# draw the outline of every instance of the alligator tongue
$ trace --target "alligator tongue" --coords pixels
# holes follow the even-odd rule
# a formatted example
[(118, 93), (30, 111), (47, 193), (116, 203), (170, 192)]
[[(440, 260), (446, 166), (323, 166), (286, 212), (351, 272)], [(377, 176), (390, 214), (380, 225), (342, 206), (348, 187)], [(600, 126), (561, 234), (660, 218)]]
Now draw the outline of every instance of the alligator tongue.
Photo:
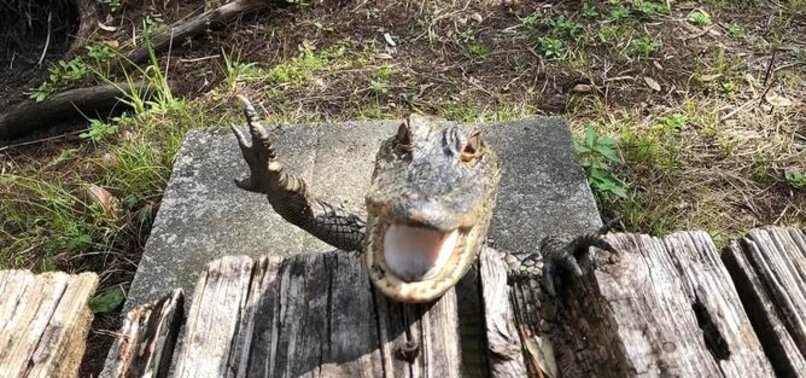
[(399, 278), (408, 282), (418, 280), (433, 278), (450, 257), (457, 244), (458, 236), (457, 230), (447, 233), (420, 227), (415, 227), (404, 225), (391, 225), (386, 231), (384, 238), (384, 257), (388, 268)]

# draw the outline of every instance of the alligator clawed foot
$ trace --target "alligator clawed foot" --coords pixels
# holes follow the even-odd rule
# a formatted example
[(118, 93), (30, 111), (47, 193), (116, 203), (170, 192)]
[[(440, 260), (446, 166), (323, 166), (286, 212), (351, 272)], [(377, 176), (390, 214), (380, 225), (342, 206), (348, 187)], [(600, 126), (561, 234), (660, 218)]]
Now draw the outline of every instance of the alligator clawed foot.
[(282, 168), (279, 162), (275, 161), (276, 156), (269, 133), (263, 128), (251, 103), (246, 97), (238, 94), (238, 98), (244, 107), (244, 112), (247, 122), (251, 138), (249, 139), (233, 124), (231, 128), (238, 142), (242, 154), (250, 169), (250, 177), (243, 179), (234, 179), (235, 184), (240, 188), (251, 192), (266, 193), (270, 190), (270, 186), (276, 179), (276, 175)]
[(543, 259), (542, 276), (543, 285), (547, 293), (552, 297), (557, 295), (557, 290), (562, 284), (562, 275), (566, 273), (577, 278), (597, 267), (590, 248), (595, 247), (615, 253), (615, 249), (605, 238), (598, 234), (587, 234), (568, 241), (552, 237), (545, 238), (540, 246)]

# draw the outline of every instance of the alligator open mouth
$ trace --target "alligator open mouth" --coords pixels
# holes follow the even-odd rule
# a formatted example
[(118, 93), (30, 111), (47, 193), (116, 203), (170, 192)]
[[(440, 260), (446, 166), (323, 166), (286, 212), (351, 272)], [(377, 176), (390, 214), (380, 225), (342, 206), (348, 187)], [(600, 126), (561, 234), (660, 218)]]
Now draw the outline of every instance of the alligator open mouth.
[(468, 243), (468, 238), (473, 233), (473, 228), (461, 228), (448, 231), (442, 231), (421, 226), (397, 223), (391, 224), (379, 222), (375, 224), (370, 235), (367, 255), (371, 277), (378, 288), (388, 296), (403, 302), (424, 302), (436, 299), (456, 283), (464, 274), (475, 257), (472, 249)]
[(393, 224), (386, 228), (383, 241), (383, 254), (386, 265), (390, 271), (403, 281), (408, 282), (432, 279), (436, 277), (457, 249), (463, 247), (464, 243), (460, 243), (460, 238), (464, 239), (465, 235), (461, 235), (458, 229), (448, 232), (443, 232), (423, 227), (400, 224)]

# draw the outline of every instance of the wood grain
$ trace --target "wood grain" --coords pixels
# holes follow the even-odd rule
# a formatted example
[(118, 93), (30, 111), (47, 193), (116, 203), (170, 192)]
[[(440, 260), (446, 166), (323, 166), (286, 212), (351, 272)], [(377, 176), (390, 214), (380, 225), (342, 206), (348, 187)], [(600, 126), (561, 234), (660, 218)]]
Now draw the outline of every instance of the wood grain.
[(128, 312), (112, 347), (105, 365), (100, 377), (106, 378), (119, 377), (167, 377), (169, 370), (178, 333), (182, 323), (184, 295), (181, 289), (176, 289), (153, 304), (142, 305)]
[(71, 275), (61, 272), (53, 272), (35, 275), (27, 270), (0, 271), (0, 291), (4, 297), (0, 307), (0, 370), (4, 377), (71, 377), (76, 375), (85, 349), (85, 340), (92, 318), (88, 303), (98, 283), (97, 275), (90, 273)]
[(594, 278), (589, 275), (576, 284), (566, 288), (559, 298), (556, 339), (558, 364), (564, 376), (590, 375), (601, 376), (771, 376), (773, 372), (740, 302), (738, 295), (713, 243), (706, 232), (679, 232), (662, 239), (640, 234), (615, 234), (608, 237), (618, 252), (617, 262), (600, 262)]
[(777, 375), (791, 377), (806, 376), (806, 272), (806, 235), (803, 231), (791, 228), (769, 227), (751, 230), (742, 240), (731, 241), (722, 257), (735, 282), (745, 308)]

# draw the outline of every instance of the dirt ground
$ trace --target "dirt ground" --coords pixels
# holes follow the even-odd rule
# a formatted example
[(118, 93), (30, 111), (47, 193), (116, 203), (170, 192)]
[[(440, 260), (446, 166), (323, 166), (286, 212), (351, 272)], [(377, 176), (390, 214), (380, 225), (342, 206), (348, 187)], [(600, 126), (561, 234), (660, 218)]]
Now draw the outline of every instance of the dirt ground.
[[(154, 80), (156, 68), (172, 84), (171, 94), (153, 100), (130, 117), (99, 121), (94, 136), (80, 135), (89, 123), (81, 121), (0, 148), (0, 246), (0, 268), (28, 268), (39, 270), (98, 271), (104, 288), (128, 287), (171, 169), (173, 154), (190, 128), (224, 126), (241, 120), (233, 95), (246, 94), (273, 123), (325, 122), (355, 119), (390, 119), (414, 110), (463, 121), (494, 121), (549, 114), (563, 114), (579, 140), (580, 161), (585, 167), (605, 218), (622, 215), (627, 231), (663, 234), (683, 229), (706, 229), (719, 242), (753, 227), (768, 225), (806, 226), (806, 5), (804, 0), (727, 2), (627, 1), (306, 1), (274, 7), (223, 26), (213, 26), (202, 37), (176, 42), (152, 64), (142, 63), (138, 69), (120, 68), (103, 55), (125, 53), (142, 44), (144, 24), (157, 33), (204, 11), (206, 2), (189, 0), (156, 2), (102, 0), (98, 8), (99, 24), (85, 49), (78, 51), (87, 73), (74, 81), (66, 70), (51, 81), (55, 91), (133, 77)], [(0, 73), (0, 106), (26, 100), (50, 75), (35, 64), (44, 45), (42, 32), (15, 37), (14, 31), (2, 30), (0, 41), (6, 45), (0, 67), (24, 55), (25, 65)], [(97, 370), (111, 338), (102, 330), (115, 328), (117, 315), (114, 309), (99, 315), (92, 337), (98, 347), (85, 362), (87, 376)], [(47, 54), (44, 67), (58, 63), (59, 53)], [(101, 187), (106, 194), (87, 196), (88, 187)]]

